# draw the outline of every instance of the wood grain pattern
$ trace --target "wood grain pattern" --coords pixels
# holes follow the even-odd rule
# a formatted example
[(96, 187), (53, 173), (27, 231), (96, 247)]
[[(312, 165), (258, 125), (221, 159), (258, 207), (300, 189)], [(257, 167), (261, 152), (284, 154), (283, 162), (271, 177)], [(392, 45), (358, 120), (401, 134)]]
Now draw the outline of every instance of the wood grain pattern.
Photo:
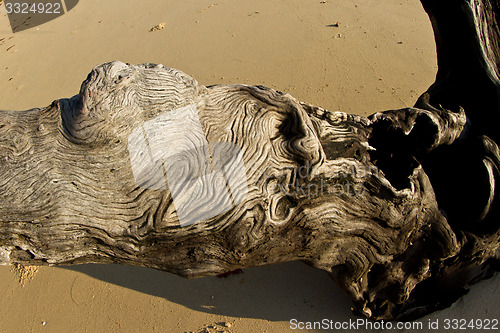
[[(422, 1), (437, 28), (440, 69), (436, 82), (412, 108), (382, 112), (366, 117), (330, 111), (298, 101), (291, 96), (262, 86), (232, 85), (203, 86), (181, 71), (154, 64), (131, 65), (116, 61), (94, 67), (75, 97), (56, 101), (46, 108), (0, 114), (0, 264), (60, 265), (87, 263), (118, 263), (156, 268), (190, 278), (223, 273), (242, 268), (298, 260), (325, 271), (352, 296), (356, 312), (374, 319), (411, 319), (450, 305), (472, 284), (498, 270), (499, 255), (498, 190), (500, 156), (493, 125), (484, 127), (493, 111), (497, 115), (498, 95), (487, 94), (489, 109), (477, 114), (486, 102), (456, 97), (463, 87), (447, 80), (444, 70), (458, 70), (445, 55), (449, 50), (439, 34), (447, 19), (438, 12), (453, 5), (443, 0), (437, 5)], [(486, 10), (465, 17), (460, 5), (456, 17), (482, 21), (482, 28), (468, 33), (479, 38), (479, 45), (486, 43), (484, 35), (497, 19)], [(495, 59), (480, 67), (490, 79), (486, 84), (499, 87), (495, 75), (497, 63)], [(495, 57), (496, 43), (482, 57), (467, 58), (473, 66)], [(484, 3), (497, 8), (496, 2), (464, 1), (471, 10)], [(497, 41), (497, 25), (488, 39)]]

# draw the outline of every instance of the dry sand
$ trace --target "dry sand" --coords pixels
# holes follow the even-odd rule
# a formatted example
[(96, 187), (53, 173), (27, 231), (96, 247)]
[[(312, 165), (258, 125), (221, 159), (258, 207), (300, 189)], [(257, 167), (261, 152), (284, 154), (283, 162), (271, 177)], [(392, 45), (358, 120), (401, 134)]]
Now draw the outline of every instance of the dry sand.
[[(370, 0), (283, 0), (233, 1), (203, 0), (174, 1), (84, 0), (68, 13), (39, 27), (13, 34), (10, 29), (4, 6), (0, 5), (0, 110), (21, 110), (49, 105), (54, 99), (75, 95), (89, 71), (99, 63), (116, 60), (132, 63), (159, 63), (185, 71), (203, 84), (238, 83), (265, 85), (291, 94), (300, 100), (331, 109), (367, 115), (377, 111), (411, 106), (433, 81), (436, 70), (435, 48), (430, 24), (418, 1), (392, 0), (377, 2)], [(147, 269), (108, 265), (87, 265), (64, 268), (18, 268), (0, 267), (0, 331), (11, 332), (190, 332), (226, 331), (231, 332), (291, 332), (289, 320), (313, 321), (325, 318), (336, 321), (357, 320), (350, 312), (350, 300), (334, 286), (326, 274), (299, 263), (287, 263), (268, 267), (245, 269), (244, 273), (223, 279), (213, 278), (185, 280), (170, 274)], [(452, 307), (421, 320), (426, 327), (428, 320), (451, 318), (500, 318), (498, 299), (500, 278), (481, 283)]]

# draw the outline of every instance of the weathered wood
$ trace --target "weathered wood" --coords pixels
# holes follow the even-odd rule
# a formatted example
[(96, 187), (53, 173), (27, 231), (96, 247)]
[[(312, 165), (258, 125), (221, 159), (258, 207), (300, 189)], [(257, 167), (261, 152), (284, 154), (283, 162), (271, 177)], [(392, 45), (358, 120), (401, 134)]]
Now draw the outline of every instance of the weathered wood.
[[(373, 319), (411, 319), (453, 303), (471, 283), (488, 276), (498, 267), (499, 253), (498, 192), (496, 188), (500, 159), (494, 127), (498, 103), (495, 61), (487, 61), (498, 50), (496, 18), (490, 8), (498, 9), (497, 2), (460, 1), (449, 20), (455, 19), (470, 36), (463, 40), (480, 45), (489, 39), (480, 34), (489, 31), (491, 52), (475, 53), (457, 61), (450, 58), (460, 43), (448, 34), (448, 17), (440, 14), (455, 5), (455, 1), (422, 1), (433, 21), (438, 43), (439, 72), (435, 84), (420, 98), (415, 107), (373, 114), (369, 118), (324, 110), (298, 101), (289, 95), (259, 86), (233, 85), (205, 87), (178, 70), (152, 64), (132, 65), (114, 61), (94, 68), (75, 97), (55, 101), (50, 107), (22, 112), (0, 112), (0, 263), (63, 265), (85, 263), (118, 263), (156, 268), (190, 278), (224, 273), (236, 269), (299, 259), (330, 274), (352, 297), (358, 312)], [(476, 103), (474, 96), (464, 97), (464, 85), (489, 87)], [(463, 64), (476, 66), (460, 81), (448, 79), (461, 74)], [(479, 20), (485, 29), (465, 27)], [(477, 9), (481, 15), (471, 15)]]
[[(419, 162), (429, 178), (436, 195), (437, 204), (447, 221), (448, 231), (440, 234), (443, 238), (439, 243), (456, 245), (457, 253), (447, 258), (434, 257), (429, 276), (415, 287), (406, 304), (396, 305), (399, 318), (414, 318), (425, 314), (430, 311), (447, 307), (468, 290), (468, 286), (490, 276), (500, 268), (499, 257), (500, 222), (498, 196), (500, 156), (498, 146), (499, 139), (497, 127), (500, 119), (500, 99), (499, 62), (500, 48), (499, 13), (500, 3), (495, 0), (421, 0), (423, 6), (430, 18), (435, 34), (438, 62), (438, 71), (435, 83), (418, 100), (415, 107), (431, 111), (442, 123), (451, 114), (467, 118), (459, 138), (440, 145), (433, 145), (430, 133), (435, 125), (424, 118), (416, 121), (410, 132), (405, 114), (395, 112), (391, 120), (374, 127), (380, 127), (377, 141), (384, 157), (388, 177), (407, 169), (414, 160)], [(417, 260), (422, 260), (422, 251), (416, 251)]]

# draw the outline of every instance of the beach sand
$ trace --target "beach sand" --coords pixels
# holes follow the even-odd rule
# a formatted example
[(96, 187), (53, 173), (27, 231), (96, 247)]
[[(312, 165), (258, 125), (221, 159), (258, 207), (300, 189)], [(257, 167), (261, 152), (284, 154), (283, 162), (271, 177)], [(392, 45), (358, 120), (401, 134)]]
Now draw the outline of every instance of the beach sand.
[[(101, 63), (116, 60), (132, 63), (158, 63), (184, 71), (205, 85), (238, 83), (267, 86), (290, 94), (300, 100), (329, 109), (367, 115), (379, 111), (411, 106), (433, 81), (437, 70), (433, 35), (429, 20), (418, 1), (390, 0), (379, 2), (364, 0), (297, 0), (215, 1), (200, 0), (176, 1), (84, 0), (63, 16), (38, 27), (12, 34), (4, 5), (0, 5), (0, 110), (22, 110), (49, 105), (53, 100), (77, 95), (81, 83), (93, 67)], [(296, 262), (265, 267), (245, 269), (243, 274), (222, 278), (213, 277), (190, 280), (150, 269), (111, 265), (85, 265), (60, 268), (44, 267), (0, 267), (0, 332), (216, 332), (292, 332), (289, 320), (314, 321), (325, 319), (340, 322), (360, 319), (350, 313), (351, 301), (342, 291), (335, 287), (326, 273)], [(426, 329), (429, 321), (439, 320), (441, 328), (445, 319), (471, 319), (500, 318), (498, 300), (500, 279), (496, 277), (472, 287), (471, 292), (448, 309), (419, 320)], [(360, 328), (354, 332), (375, 332)]]

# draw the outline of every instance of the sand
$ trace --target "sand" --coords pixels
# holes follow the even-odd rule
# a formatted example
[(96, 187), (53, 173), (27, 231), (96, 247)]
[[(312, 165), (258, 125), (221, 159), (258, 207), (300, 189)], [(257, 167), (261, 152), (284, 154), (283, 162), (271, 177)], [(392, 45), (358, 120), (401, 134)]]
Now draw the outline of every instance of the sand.
[[(185, 71), (203, 84), (240, 83), (265, 85), (291, 94), (300, 100), (331, 109), (366, 115), (379, 111), (411, 106), (419, 95), (433, 82), (436, 71), (435, 47), (430, 22), (417, 0), (390, 0), (378, 2), (371, 0), (336, 0), (176, 1), (86, 0), (64, 15), (39, 27), (12, 34), (4, 6), (0, 5), (0, 110), (21, 110), (49, 105), (53, 100), (75, 95), (89, 71), (98, 64), (113, 60), (134, 63), (159, 63)], [(331, 282), (326, 273), (295, 262), (266, 267), (245, 269), (244, 273), (221, 279), (215, 277), (187, 280), (167, 273), (141, 268), (110, 265), (88, 265), (60, 268), (20, 268), (0, 267), (0, 332), (216, 332), (291, 332), (290, 320), (311, 321), (326, 319), (341, 322), (359, 319), (350, 313), (350, 299)], [(425, 327), (432, 321), (457, 318), (471, 319), (500, 318), (497, 299), (500, 281), (498, 277), (475, 285), (471, 292), (450, 308), (420, 320)], [(375, 332), (358, 328), (355, 332)]]

